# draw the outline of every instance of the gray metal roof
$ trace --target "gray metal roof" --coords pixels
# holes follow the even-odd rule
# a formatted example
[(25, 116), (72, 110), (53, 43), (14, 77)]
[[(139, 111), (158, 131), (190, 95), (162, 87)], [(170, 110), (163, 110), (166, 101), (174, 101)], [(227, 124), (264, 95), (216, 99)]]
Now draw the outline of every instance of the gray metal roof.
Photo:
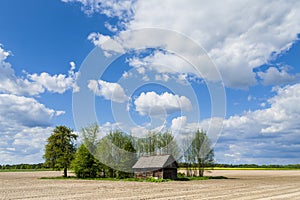
[(139, 158), (138, 160), (132, 168), (135, 169), (155, 168), (160, 169), (158, 168), (163, 168), (168, 166), (174, 162), (176, 162), (176, 161), (172, 155), (158, 155), (156, 156), (144, 156)]

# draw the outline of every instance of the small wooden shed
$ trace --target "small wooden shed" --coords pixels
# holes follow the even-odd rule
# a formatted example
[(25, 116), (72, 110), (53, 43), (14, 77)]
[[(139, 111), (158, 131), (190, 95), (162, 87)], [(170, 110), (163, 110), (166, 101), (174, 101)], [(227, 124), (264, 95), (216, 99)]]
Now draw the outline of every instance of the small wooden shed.
[(136, 178), (142, 178), (147, 179), (145, 178), (153, 177), (167, 179), (176, 179), (177, 177), (177, 172), (178, 164), (172, 155), (167, 154), (167, 155), (146, 156), (140, 157), (133, 167), (134, 174)]

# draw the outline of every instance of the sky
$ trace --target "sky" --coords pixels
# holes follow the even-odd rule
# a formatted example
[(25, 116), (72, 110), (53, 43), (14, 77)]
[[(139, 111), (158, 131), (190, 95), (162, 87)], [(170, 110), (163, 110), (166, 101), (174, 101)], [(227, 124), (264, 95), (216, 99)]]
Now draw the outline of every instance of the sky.
[(187, 134), (199, 129), (205, 130), (212, 141), (216, 163), (239, 164), (293, 164), (300, 163), (300, 44), (299, 40), (300, 28), (300, 2), (296, 0), (226, 0), (222, 1), (176, 0), (131, 0), (50, 0), (34, 1), (1, 0), (0, 6), (0, 164), (36, 163), (43, 162), (44, 147), (46, 140), (57, 125), (66, 125), (80, 135), (80, 129), (97, 122), (104, 134), (114, 129), (118, 129), (138, 137), (143, 137), (147, 131), (172, 131), (178, 143), (182, 142)]

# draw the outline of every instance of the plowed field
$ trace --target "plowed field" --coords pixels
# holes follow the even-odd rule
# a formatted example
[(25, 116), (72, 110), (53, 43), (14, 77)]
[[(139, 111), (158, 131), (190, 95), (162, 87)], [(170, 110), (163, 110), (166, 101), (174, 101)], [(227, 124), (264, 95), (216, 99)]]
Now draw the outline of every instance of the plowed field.
[(118, 199), (122, 200), (127, 199), (189, 199), (248, 200), (256, 199), (265, 200), (275, 200), (282, 199), (287, 200), (300, 199), (300, 171), (294, 170), (283, 171), (271, 170), (227, 170), (216, 170), (211, 173), (206, 175), (215, 176), (225, 176), (230, 179), (217, 179), (201, 181), (195, 181), (181, 182), (175, 181), (159, 183), (139, 182), (109, 181), (85, 180), (79, 180), (71, 179), (67, 180), (53, 179), (40, 179), (40, 177), (47, 177), (60, 176), (62, 172), (0, 172), (0, 199), (54, 199), (113, 199)]

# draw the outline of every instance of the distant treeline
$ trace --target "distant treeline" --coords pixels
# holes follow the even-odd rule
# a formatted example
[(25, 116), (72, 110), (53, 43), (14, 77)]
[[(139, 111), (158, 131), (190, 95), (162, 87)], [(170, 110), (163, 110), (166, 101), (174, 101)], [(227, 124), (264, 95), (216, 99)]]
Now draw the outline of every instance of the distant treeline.
[[(247, 164), (212, 164), (205, 166), (205, 167), (214, 169), (213, 168), (215, 167), (220, 168), (276, 168), (295, 169), (300, 169), (300, 164), (279, 165), (267, 165)], [(52, 170), (52, 169), (45, 167), (44, 163), (40, 163), (36, 164), (25, 164), (5, 165), (0, 165), (0, 170), (16, 170), (21, 169), (35, 170)], [(187, 164), (185, 163), (179, 163), (179, 167), (181, 168), (185, 168)], [(197, 167), (196, 165), (192, 167)]]
[(30, 170), (39, 169), (49, 169), (45, 167), (43, 163), (39, 163), (37, 164), (21, 164), (7, 165), (9, 164), (5, 165), (0, 165), (0, 170), (14, 170), (23, 169), (21, 170), (26, 169)]
[[(249, 164), (224, 164), (212, 163), (214, 164), (207, 165), (204, 167), (211, 168), (245, 168), (278, 168), (295, 169), (300, 169), (300, 164), (296, 164), (280, 165), (275, 165), (273, 164), (269, 165), (265, 165)], [(179, 167), (182, 168), (186, 167), (187, 164), (185, 163), (179, 163)], [(196, 167), (196, 164), (195, 166), (192, 167)]]

